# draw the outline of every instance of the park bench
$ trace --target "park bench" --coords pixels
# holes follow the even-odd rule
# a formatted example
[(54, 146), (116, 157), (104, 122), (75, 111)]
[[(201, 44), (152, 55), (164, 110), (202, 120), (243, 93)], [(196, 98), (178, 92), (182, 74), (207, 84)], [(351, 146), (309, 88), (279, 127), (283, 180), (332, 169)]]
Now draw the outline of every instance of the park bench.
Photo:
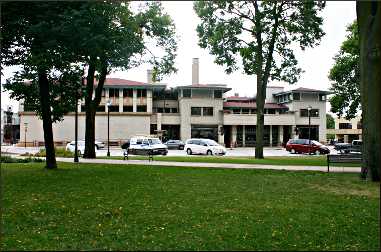
[(330, 163), (361, 163), (362, 161), (362, 154), (360, 153), (350, 153), (346, 154), (339, 154), (341, 155), (331, 154), (327, 155), (327, 159), (328, 173), (329, 171), (329, 167)]
[[(127, 158), (127, 161), (129, 157), (129, 153), (128, 149), (124, 149), (123, 152), (123, 159), (126, 160)], [(148, 160), (151, 161), (153, 161), (153, 153), (152, 151), (148, 151), (146, 155), (148, 156)]]

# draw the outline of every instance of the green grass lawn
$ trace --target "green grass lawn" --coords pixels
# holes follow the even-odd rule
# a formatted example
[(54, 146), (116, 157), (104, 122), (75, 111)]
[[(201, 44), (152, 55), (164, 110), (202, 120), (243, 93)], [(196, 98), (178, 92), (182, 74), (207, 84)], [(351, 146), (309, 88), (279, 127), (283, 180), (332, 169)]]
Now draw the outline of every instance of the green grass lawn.
[[(219, 156), (198, 156), (194, 155), (192, 156), (154, 156), (154, 160), (159, 161), (187, 162), (195, 162), (218, 163), (223, 163), (246, 164), (255, 164), (278, 165), (291, 165), (314, 166), (327, 166), (327, 156), (304, 156), (286, 157), (278, 156), (266, 157), (263, 159), (256, 159), (253, 157), (241, 156), (243, 157)], [(334, 163), (329, 166), (342, 166), (359, 167), (361, 164), (339, 163)], [(129, 156), (129, 159), (134, 160), (146, 160), (149, 158), (146, 156)], [(123, 156), (116, 156), (108, 157), (100, 156), (99, 159), (123, 159)]]
[(379, 183), (359, 180), (358, 174), (340, 174), (317, 172), (301, 172), (258, 170), (160, 167), (149, 166), (59, 163), (58, 171), (49, 171), (42, 169), (44, 163), (28, 163), (24, 164), (1, 164), (2, 189), (1, 250), (190, 250), (380, 250), (379, 229)]

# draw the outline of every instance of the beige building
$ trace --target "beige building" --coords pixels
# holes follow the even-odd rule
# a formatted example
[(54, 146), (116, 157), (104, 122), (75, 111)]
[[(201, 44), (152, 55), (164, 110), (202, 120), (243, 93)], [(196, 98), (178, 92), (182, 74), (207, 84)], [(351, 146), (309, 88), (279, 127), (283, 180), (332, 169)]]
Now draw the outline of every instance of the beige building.
[[(118, 144), (137, 134), (163, 134), (164, 139), (180, 139), (184, 141), (192, 137), (210, 138), (228, 146), (255, 146), (256, 106), (255, 97), (226, 96), (226, 92), (232, 89), (222, 84), (199, 84), (198, 59), (193, 59), (192, 70), (192, 85), (180, 86), (169, 89), (164, 84), (152, 83), (152, 73), (148, 70), (146, 83), (107, 77), (101, 102), (96, 115), (96, 123), (95, 136), (97, 140), (107, 141), (107, 112), (110, 111), (110, 142)], [(289, 91), (284, 91), (283, 87), (275, 87), (269, 86), (266, 92), (264, 141), (266, 146), (278, 146), (294, 137), (308, 138), (308, 114), (307, 107), (311, 105), (311, 138), (325, 143), (326, 131), (326, 99), (327, 91), (299, 88)], [(42, 121), (37, 118), (34, 112), (23, 111), (24, 106), (21, 101), (20, 106), (21, 132), (23, 132), (24, 121), (28, 123), (28, 141), (36, 145), (43, 145)], [(74, 112), (65, 115), (63, 122), (54, 124), (53, 129), (54, 138), (57, 144), (63, 144), (74, 139)], [(85, 116), (83, 102), (78, 106), (79, 116), (78, 134), (80, 140), (85, 138)], [(111, 106), (107, 107), (106, 102), (111, 100)], [(26, 140), (21, 136), (21, 143)]]
[(327, 130), (327, 134), (334, 134), (338, 142), (349, 143), (350, 143), (354, 140), (361, 140), (362, 138), (362, 124), (361, 115), (350, 120), (346, 120), (345, 118), (335, 118), (335, 129), (329, 129)]

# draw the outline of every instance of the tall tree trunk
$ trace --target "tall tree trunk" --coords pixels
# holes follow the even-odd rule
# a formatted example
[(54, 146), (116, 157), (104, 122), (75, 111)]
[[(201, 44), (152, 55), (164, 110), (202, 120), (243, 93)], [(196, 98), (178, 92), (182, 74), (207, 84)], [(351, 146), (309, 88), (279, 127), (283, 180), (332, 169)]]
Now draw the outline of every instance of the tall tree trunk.
[(359, 1), (357, 4), (357, 20), (359, 29), (360, 49), (360, 85), (363, 120), (363, 153), (362, 176), (366, 177), (368, 171), (372, 181), (380, 181), (381, 138), (380, 135), (381, 117), (380, 113), (381, 101), (381, 76), (380, 72), (381, 36), (381, 25), (380, 21), (381, 17), (381, 3), (376, 1)]
[(263, 148), (264, 142), (263, 144), (264, 128), (264, 109), (265, 97), (263, 94), (263, 90), (261, 75), (257, 75), (257, 91), (256, 100), (257, 112), (256, 133), (255, 158), (258, 159), (262, 159), (264, 158), (263, 153)]
[(49, 98), (50, 98), (49, 91), (49, 82), (48, 82), (46, 70), (40, 69), (38, 70), (39, 86), (39, 90), (41, 106), (43, 125), (44, 136), (44, 140), (46, 152), (46, 169), (56, 169), (57, 167), (55, 153), (53, 137), (52, 122), (52, 115), (50, 107), (50, 103)]
[(90, 104), (91, 105), (86, 106), (86, 120), (85, 143), (85, 150), (84, 157), (87, 158), (96, 158), (95, 147), (95, 120), (96, 108)]

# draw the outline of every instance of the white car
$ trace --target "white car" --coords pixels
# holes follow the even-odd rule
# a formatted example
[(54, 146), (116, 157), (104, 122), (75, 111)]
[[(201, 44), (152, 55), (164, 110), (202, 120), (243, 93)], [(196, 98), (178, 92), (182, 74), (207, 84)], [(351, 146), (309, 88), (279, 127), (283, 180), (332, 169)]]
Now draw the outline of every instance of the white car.
[(187, 139), (184, 150), (185, 149), (188, 155), (196, 154), (217, 155), (225, 155), (226, 153), (226, 148), (220, 145), (216, 142), (214, 140), (206, 139), (189, 139), (188, 141)]
[(150, 153), (153, 155), (167, 155), (168, 151), (168, 147), (162, 143), (160, 139), (158, 138), (142, 136), (135, 136), (137, 137), (132, 137), (130, 140), (130, 144), (128, 149), (128, 153), (130, 154), (137, 155), (146, 155)]
[[(79, 141), (77, 141), (77, 147), (78, 153), (79, 155), (83, 155), (85, 150), (85, 141), (81, 140)], [(66, 145), (66, 150), (69, 151), (74, 152), (75, 150), (75, 141), (72, 141)], [(95, 146), (95, 150), (100, 149), (98, 148), (104, 148), (104, 144), (101, 142), (96, 141), (95, 140), (96, 145)], [(103, 147), (98, 147), (102, 145), (99, 144), (103, 144), (103, 146)], [(98, 142), (98, 144), (96, 143)]]
[[(100, 149), (104, 148), (105, 147), (105, 143), (100, 141), (95, 141), (95, 146), (97, 150)], [(84, 143), (86, 141), (84, 140), (80, 140), (77, 142), (81, 142), (80, 141)]]

